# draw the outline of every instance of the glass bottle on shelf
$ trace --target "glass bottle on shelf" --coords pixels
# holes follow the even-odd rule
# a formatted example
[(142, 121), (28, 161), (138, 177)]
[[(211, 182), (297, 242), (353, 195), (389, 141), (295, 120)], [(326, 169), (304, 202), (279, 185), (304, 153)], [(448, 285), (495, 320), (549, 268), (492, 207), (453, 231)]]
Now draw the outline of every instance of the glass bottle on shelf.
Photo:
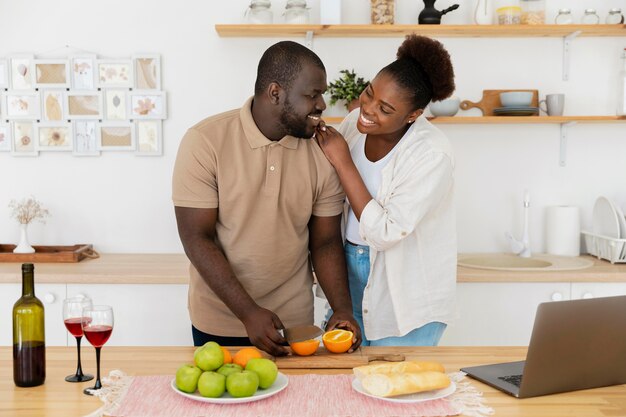
[(285, 19), (285, 23), (290, 24), (309, 24), (309, 12), (307, 8), (306, 0), (287, 0), (284, 13)]
[(22, 264), (22, 297), (14, 304), (12, 313), (13, 339), (13, 376), (15, 385), (22, 387), (32, 387), (44, 384), (46, 374), (45, 347), (44, 307), (40, 300), (35, 296), (34, 285), (34, 265), (30, 263)]
[(571, 10), (569, 9), (563, 8), (565, 9), (559, 9), (558, 14), (555, 19), (555, 24), (564, 25), (568, 25), (573, 23), (572, 15), (571, 14)]
[(268, 0), (252, 0), (246, 12), (246, 17), (247, 23), (254, 24), (272, 24), (273, 20), (273, 14), (270, 8), (272, 3)]
[(395, 0), (370, 0), (371, 10), (371, 24), (394, 24), (395, 14)]
[(624, 22), (624, 17), (622, 14), (621, 9), (617, 8), (614, 8), (610, 10), (608, 15), (606, 19), (606, 23), (609, 24), (623, 24)]
[(621, 61), (621, 65), (620, 72), (618, 78), (619, 87), (618, 88), (618, 96), (617, 115), (622, 116), (626, 116), (626, 48), (622, 51)]
[(591, 9), (586, 9), (584, 14), (582, 18), (582, 24), (598, 24), (600, 21), (600, 19), (596, 12), (596, 11), (597, 10), (589, 8)]

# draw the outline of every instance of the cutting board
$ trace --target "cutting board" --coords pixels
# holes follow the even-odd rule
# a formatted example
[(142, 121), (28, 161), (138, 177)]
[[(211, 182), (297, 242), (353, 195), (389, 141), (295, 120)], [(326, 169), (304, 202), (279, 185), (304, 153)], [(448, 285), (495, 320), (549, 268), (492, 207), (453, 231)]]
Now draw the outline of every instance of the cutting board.
[(33, 246), (35, 253), (28, 254), (12, 253), (16, 245), (6, 244), (0, 244), (0, 262), (30, 262), (53, 263), (69, 263), (78, 262), (86, 258), (94, 259), (100, 257), (91, 244), (79, 244), (71, 246)]
[(530, 107), (538, 107), (538, 90), (524, 89), (519, 90), (483, 90), (483, 95), (481, 100), (477, 102), (473, 102), (468, 100), (461, 101), (460, 108), (463, 110), (468, 110), (472, 108), (479, 108), (482, 112), (484, 116), (494, 116), (494, 109), (502, 107), (499, 95), (503, 92), (508, 92), (531, 91), (533, 95)]
[(279, 369), (351, 369), (358, 366), (366, 365), (370, 362), (375, 361), (402, 361), (406, 359), (403, 354), (391, 354), (381, 355), (364, 353), (360, 348), (352, 353), (344, 353), (338, 354), (329, 352), (321, 346), (314, 355), (308, 356), (302, 356), (292, 355), (281, 357), (275, 357), (274, 359)]

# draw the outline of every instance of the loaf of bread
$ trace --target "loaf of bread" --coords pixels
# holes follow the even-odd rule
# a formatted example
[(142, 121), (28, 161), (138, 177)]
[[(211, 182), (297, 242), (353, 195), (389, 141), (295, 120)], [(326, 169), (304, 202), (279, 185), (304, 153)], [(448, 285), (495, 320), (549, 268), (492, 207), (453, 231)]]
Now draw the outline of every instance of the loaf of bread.
[(353, 368), (353, 371), (358, 380), (362, 380), (364, 376), (375, 373), (413, 373), (429, 371), (445, 372), (444, 366), (437, 362), (421, 361), (404, 361), (400, 362), (395, 362), (367, 365)]
[(373, 395), (381, 397), (389, 397), (447, 388), (451, 382), (449, 378), (445, 373), (433, 371), (425, 371), (416, 373), (372, 373), (364, 376), (361, 382), (364, 389)]

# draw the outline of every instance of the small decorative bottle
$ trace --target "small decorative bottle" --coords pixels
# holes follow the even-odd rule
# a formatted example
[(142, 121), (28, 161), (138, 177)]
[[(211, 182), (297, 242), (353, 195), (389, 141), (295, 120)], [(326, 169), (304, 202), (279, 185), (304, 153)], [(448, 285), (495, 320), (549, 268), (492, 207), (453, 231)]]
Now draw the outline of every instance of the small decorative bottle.
[(617, 115), (622, 116), (626, 116), (626, 47), (622, 53), (621, 62), (621, 68), (619, 76), (618, 100)]
[(609, 24), (623, 24), (624, 22), (624, 17), (621, 12), (621, 9), (618, 8), (614, 8), (610, 10), (608, 15), (606, 19), (606, 23)]
[(290, 24), (309, 24), (309, 12), (307, 8), (306, 0), (287, 0), (284, 16), (285, 16), (285, 23)]
[(273, 14), (270, 8), (272, 3), (268, 0), (252, 0), (246, 12), (247, 18), (247, 22), (251, 24), (272, 24), (273, 20)]
[(573, 23), (573, 21), (570, 9), (565, 8), (563, 9), (559, 9), (558, 14), (555, 19), (555, 24), (562, 25), (568, 25)]
[(589, 8), (591, 9), (586, 9), (583, 17), (582, 18), (582, 24), (592, 25), (593, 24), (598, 24), (600, 21), (600, 19), (596, 12), (596, 11), (597, 10)]

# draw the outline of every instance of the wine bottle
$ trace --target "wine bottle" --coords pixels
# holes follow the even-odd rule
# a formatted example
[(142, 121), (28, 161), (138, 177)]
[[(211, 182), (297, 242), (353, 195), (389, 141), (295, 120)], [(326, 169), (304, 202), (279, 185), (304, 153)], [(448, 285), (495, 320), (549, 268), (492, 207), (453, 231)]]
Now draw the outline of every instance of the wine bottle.
[(22, 296), (15, 304), (13, 308), (13, 372), (15, 385), (22, 387), (31, 387), (43, 384), (45, 380), (45, 340), (44, 317), (44, 307), (41, 301), (36, 298), (34, 288), (34, 264), (22, 264)]

